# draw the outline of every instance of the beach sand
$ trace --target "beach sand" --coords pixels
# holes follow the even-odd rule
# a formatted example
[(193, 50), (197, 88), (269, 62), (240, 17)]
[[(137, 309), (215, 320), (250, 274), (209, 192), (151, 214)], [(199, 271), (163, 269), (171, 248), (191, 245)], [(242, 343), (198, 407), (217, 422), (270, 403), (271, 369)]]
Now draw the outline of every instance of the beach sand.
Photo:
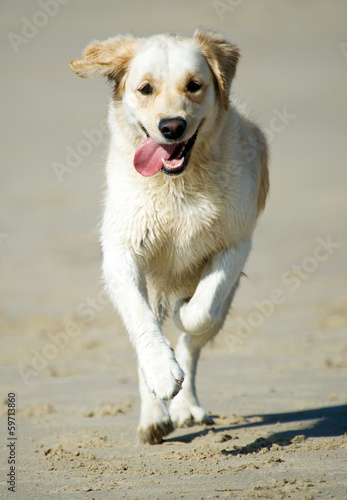
[[(1, 498), (128, 499), (290, 498), (294, 499), (347, 498), (347, 214), (346, 210), (347, 4), (341, 0), (307, 2), (275, 0), (147, 2), (76, 1), (3, 2), (0, 8), (2, 77), (2, 146), (0, 212), (0, 378), (1, 446), (0, 494)], [(271, 150), (271, 194), (255, 233), (253, 249), (239, 291), (221, 334), (202, 352), (197, 381), (201, 402), (215, 419), (215, 425), (178, 429), (157, 446), (141, 446), (136, 437), (139, 404), (135, 355), (121, 322), (102, 292), (99, 238), (108, 137), (105, 125), (109, 87), (100, 80), (80, 80), (68, 67), (90, 41), (128, 32), (141, 36), (165, 31), (191, 34), (198, 25), (214, 29), (239, 45), (242, 53), (232, 94), (247, 105), (251, 114), (267, 132)], [(7, 421), (9, 392), (16, 395), (15, 494), (8, 490), (7, 477), (10, 471)], [(179, 334), (169, 320), (165, 332), (174, 345)]]

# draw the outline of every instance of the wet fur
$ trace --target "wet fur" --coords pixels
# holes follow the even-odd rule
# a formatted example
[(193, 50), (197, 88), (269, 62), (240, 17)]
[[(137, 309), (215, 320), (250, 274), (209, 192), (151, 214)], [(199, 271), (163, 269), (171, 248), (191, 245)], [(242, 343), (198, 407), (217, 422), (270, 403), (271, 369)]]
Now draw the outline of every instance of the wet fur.
[[(213, 32), (197, 30), (192, 38), (169, 35), (159, 35), (146, 39), (119, 37), (102, 42), (93, 42), (85, 51), (82, 59), (73, 61), (70, 66), (80, 77), (105, 76), (115, 85), (109, 111), (111, 138), (107, 169), (107, 193), (102, 231), (103, 265), (106, 287), (125, 324), (138, 356), (141, 400), (142, 404), (139, 431), (140, 441), (152, 444), (157, 443), (177, 425), (212, 421), (200, 406), (195, 391), (195, 373), (200, 350), (221, 328), (238, 285), (239, 278), (251, 248), (251, 241), (258, 215), (264, 208), (269, 186), (266, 141), (261, 131), (230, 99), (230, 88), (239, 57), (238, 48)], [(133, 160), (136, 149), (146, 138), (144, 128), (157, 143), (162, 139), (158, 130), (158, 119), (180, 115), (188, 121), (186, 139), (190, 138), (202, 122), (186, 171), (177, 177), (165, 175), (162, 171), (151, 177), (143, 177), (134, 169)], [(162, 323), (170, 308), (174, 304), (174, 321), (182, 332), (175, 353), (162, 333)], [(199, 95), (187, 95), (186, 82), (191, 76), (202, 79), (204, 86)], [(136, 91), (143, 81), (150, 81), (155, 94), (144, 100)], [(165, 401), (174, 398), (169, 410)]]

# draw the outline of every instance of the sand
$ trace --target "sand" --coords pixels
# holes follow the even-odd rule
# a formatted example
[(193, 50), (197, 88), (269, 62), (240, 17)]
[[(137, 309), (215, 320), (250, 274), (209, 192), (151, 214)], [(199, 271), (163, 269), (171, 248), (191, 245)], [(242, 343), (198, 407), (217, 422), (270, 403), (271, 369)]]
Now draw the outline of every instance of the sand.
[[(347, 258), (346, 167), (347, 66), (346, 2), (337, 0), (309, 2), (274, 0), (144, 2), (44, 1), (38, 2), (3, 2), (0, 8), (2, 76), (2, 145), (0, 213), (0, 384), (1, 445), (0, 496), (4, 498), (128, 499), (289, 498), (294, 499), (347, 498)], [(255, 233), (253, 250), (242, 283), (224, 328), (214, 343), (203, 351), (198, 371), (198, 388), (203, 406), (214, 416), (214, 425), (178, 429), (157, 446), (143, 446), (137, 441), (136, 430), (139, 408), (135, 356), (120, 321), (102, 292), (98, 238), (107, 146), (106, 120), (108, 88), (104, 82), (78, 79), (69, 69), (69, 60), (79, 57), (88, 41), (127, 32), (143, 35), (166, 31), (189, 34), (201, 25), (221, 32), (240, 46), (242, 55), (233, 90), (267, 132), (271, 146), (271, 196)], [(15, 493), (8, 490), (10, 443), (7, 426), (8, 392), (15, 393)], [(174, 344), (178, 335), (170, 321), (165, 331)]]

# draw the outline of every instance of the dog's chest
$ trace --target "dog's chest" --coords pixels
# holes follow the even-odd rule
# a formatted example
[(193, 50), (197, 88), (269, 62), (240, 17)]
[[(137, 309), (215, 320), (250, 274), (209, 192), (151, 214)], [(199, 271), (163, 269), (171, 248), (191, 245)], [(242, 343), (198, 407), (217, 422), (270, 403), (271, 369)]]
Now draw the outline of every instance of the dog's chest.
[(131, 233), (131, 245), (134, 251), (142, 257), (147, 272), (157, 275), (170, 277), (175, 279), (201, 267), (211, 255), (225, 246), (225, 233), (222, 229), (223, 223), (221, 209), (211, 196), (207, 196), (197, 192), (185, 192), (184, 196), (174, 193), (168, 193), (164, 196), (149, 196), (134, 214)]

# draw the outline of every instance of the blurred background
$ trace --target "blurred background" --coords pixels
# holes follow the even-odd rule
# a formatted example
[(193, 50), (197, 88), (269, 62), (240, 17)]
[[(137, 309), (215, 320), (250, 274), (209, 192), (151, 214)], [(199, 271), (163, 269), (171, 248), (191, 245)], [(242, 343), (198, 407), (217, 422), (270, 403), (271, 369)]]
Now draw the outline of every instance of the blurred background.
[[(88, 324), (90, 333), (89, 346), (93, 346), (93, 324), (106, 346), (116, 342), (113, 336), (105, 337), (108, 327), (111, 331), (120, 324), (101, 295), (99, 234), (104, 184), (104, 170), (108, 137), (105, 127), (109, 90), (107, 83), (100, 80), (82, 80), (72, 73), (68, 62), (79, 57), (89, 41), (129, 32), (139, 37), (167, 31), (190, 35), (200, 26), (215, 30), (239, 45), (242, 54), (232, 92), (242, 102), (247, 102), (250, 113), (267, 132), (271, 151), (271, 191), (268, 203), (255, 234), (254, 249), (246, 268), (249, 279), (244, 281), (235, 303), (236, 318), (252, 313), (254, 300), (267, 300), (273, 290), (279, 289), (286, 300), (260, 326), (260, 334), (277, 334), (276, 339), (289, 347), (295, 333), (299, 336), (329, 327), (338, 329), (341, 340), (347, 324), (346, 209), (347, 5), (344, 0), (322, 1), (280, 0), (170, 1), (42, 0), (17, 2), (2, 2), (0, 7), (2, 83), (1, 101), (0, 268), (0, 307), (2, 334), (2, 365), (8, 368), (31, 359), (33, 347), (41, 348), (47, 341), (47, 332), (64, 327), (71, 317)], [(325, 260), (314, 261), (318, 238), (335, 243)], [(53, 359), (49, 367), (59, 374), (59, 363), (70, 363), (63, 355)], [(289, 277), (299, 278), (299, 286), (293, 291)], [(300, 276), (293, 266), (305, 267)], [(232, 317), (226, 328), (232, 327), (236, 319)], [(99, 327), (92, 321), (98, 312)]]
[[(99, 465), (110, 467), (109, 484), (123, 480), (124, 465), (106, 453), (128, 458), (132, 466), (126, 478), (138, 498), (139, 474), (147, 475), (147, 465), (139, 463), (135, 432), (139, 409), (135, 355), (119, 320), (102, 293), (99, 238), (108, 137), (105, 123), (110, 88), (101, 80), (81, 80), (70, 70), (69, 61), (80, 57), (88, 42), (130, 32), (139, 37), (167, 31), (190, 35), (200, 26), (215, 30), (239, 46), (242, 55), (232, 89), (234, 97), (247, 104), (249, 112), (267, 133), (271, 154), (271, 188), (268, 203), (255, 232), (253, 250), (245, 269), (248, 279), (243, 279), (226, 324), (212, 348), (204, 350), (198, 372), (201, 403), (217, 415), (256, 415), (255, 422), (262, 422), (262, 415), (272, 414), (273, 427), (238, 426), (239, 444), (246, 446), (260, 436), (285, 432), (287, 437), (322, 438), (324, 465), (318, 448), (302, 447), (287, 457), (290, 467), (269, 465), (258, 471), (258, 467), (237, 473), (239, 491), (250, 487), (244, 498), (253, 498), (252, 487), (258, 479), (268, 484), (288, 478), (307, 477), (316, 485), (329, 466), (331, 482), (324, 487), (336, 498), (344, 498), (346, 480), (343, 443), (346, 419), (347, 331), (347, 170), (346, 166), (347, 86), (347, 4), (346, 0), (187, 0), (165, 1), (17, 0), (0, 3), (1, 47), (0, 317), (0, 398), (3, 404), (0, 414), (7, 415), (5, 394), (14, 389), (18, 396), (21, 435), (20, 463), (27, 498), (47, 498), (48, 492), (70, 491), (91, 491), (91, 482), (105, 494), (104, 477), (80, 453), (81, 444), (98, 455)], [(229, 485), (236, 475), (220, 471), (213, 452), (205, 462), (215, 476), (200, 477), (201, 463), (192, 463), (190, 478), (183, 459), (181, 473), (168, 475), (163, 456), (171, 463), (170, 448), (146, 449), (146, 459), (153, 458), (153, 470), (163, 470), (163, 491), (148, 496), (162, 499), (168, 484), (177, 499), (178, 476), (191, 485), (214, 496), (221, 484)], [(220, 448), (213, 432), (194, 442), (206, 459), (209, 447)], [(231, 418), (216, 422), (234, 435), (234, 423), (248, 421)], [(110, 440), (107, 447), (103, 436), (97, 451), (89, 437), (102, 434)], [(58, 448), (59, 461), (49, 467), (50, 448)], [(166, 332), (174, 343), (177, 335), (169, 321)], [(239, 465), (248, 457), (231, 457)]]

